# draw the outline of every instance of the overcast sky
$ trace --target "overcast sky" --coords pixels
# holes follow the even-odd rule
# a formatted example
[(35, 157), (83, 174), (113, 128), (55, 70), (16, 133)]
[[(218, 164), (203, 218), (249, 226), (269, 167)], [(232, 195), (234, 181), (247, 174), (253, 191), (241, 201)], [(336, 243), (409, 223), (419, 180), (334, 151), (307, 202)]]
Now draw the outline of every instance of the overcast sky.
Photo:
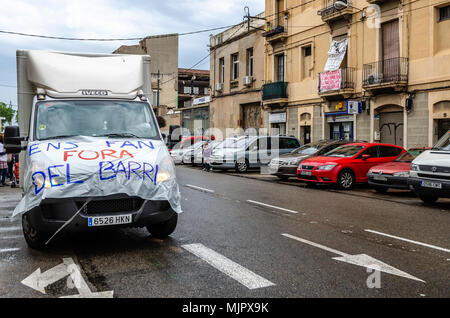
[[(252, 16), (264, 10), (264, 0), (101, 0), (0, 0), (2, 15), (0, 22), (0, 30), (55, 36), (86, 38), (125, 38), (170, 33), (181, 33), (230, 25), (242, 22), (244, 14), (244, 7), (249, 5)], [(43, 39), (0, 34), (0, 101), (17, 105), (16, 88), (3, 86), (16, 86), (16, 73), (15, 50), (20, 49), (30, 49), (110, 53), (119, 46), (124, 44), (131, 45), (138, 41), (116, 42), (84, 42)], [(203, 34), (180, 36), (179, 41), (179, 67), (190, 67), (208, 54), (209, 32)], [(209, 58), (195, 68), (209, 69)]]

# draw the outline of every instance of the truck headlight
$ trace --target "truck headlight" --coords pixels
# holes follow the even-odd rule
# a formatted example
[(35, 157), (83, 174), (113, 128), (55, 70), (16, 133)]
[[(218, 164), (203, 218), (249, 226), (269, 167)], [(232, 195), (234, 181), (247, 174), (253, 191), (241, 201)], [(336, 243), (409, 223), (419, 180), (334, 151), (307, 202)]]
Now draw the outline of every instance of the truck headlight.
[(335, 164), (331, 164), (329, 165), (323, 165), (318, 167), (317, 170), (326, 170), (328, 171), (333, 169), (336, 165)]
[(171, 179), (172, 175), (167, 171), (158, 171), (157, 180), (156, 178), (156, 183), (159, 183), (164, 182)]
[(419, 171), (419, 166), (416, 164), (411, 164), (411, 168), (409, 168), (413, 171)]
[(393, 176), (400, 177), (409, 177), (410, 175), (411, 174), (407, 171), (403, 171), (405, 172), (398, 172), (393, 174)]

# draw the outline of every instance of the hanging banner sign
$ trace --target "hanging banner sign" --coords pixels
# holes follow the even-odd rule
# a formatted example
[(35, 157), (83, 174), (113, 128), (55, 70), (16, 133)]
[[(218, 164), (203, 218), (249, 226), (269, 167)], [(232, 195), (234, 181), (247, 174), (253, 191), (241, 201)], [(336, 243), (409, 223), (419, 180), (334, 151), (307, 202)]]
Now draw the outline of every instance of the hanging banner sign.
[(320, 82), (320, 92), (323, 92), (333, 90), (337, 90), (341, 88), (341, 71), (339, 68), (338, 70), (321, 73), (320, 74), (319, 78)]
[(328, 59), (325, 66), (324, 70), (325, 72), (337, 70), (339, 69), (342, 62), (345, 56), (347, 48), (348, 42), (348, 38), (345, 38), (344, 40), (338, 41), (333, 40), (331, 44), (330, 50), (328, 52)]

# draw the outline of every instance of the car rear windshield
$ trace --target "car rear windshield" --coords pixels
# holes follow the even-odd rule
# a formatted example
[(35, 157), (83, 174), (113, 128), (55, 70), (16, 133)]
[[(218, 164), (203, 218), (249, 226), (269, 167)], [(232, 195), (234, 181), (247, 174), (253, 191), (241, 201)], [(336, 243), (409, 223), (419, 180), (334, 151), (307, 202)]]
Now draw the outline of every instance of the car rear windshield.
[(35, 139), (40, 140), (78, 136), (109, 137), (143, 138), (148, 139), (160, 139), (158, 128), (154, 116), (151, 111), (148, 103), (129, 101), (104, 101), (100, 100), (94, 101), (75, 101), (66, 100), (62, 101), (47, 101), (37, 103), (35, 126)]
[(365, 148), (365, 146), (357, 145), (345, 145), (337, 148), (325, 154), (324, 156), (335, 157), (345, 157), (347, 158), (352, 157), (359, 153), (359, 152)]
[(406, 162), (408, 163), (413, 161), (418, 155), (424, 151), (425, 150), (417, 149), (413, 149), (406, 152), (404, 153), (398, 157), (395, 161), (398, 162)]

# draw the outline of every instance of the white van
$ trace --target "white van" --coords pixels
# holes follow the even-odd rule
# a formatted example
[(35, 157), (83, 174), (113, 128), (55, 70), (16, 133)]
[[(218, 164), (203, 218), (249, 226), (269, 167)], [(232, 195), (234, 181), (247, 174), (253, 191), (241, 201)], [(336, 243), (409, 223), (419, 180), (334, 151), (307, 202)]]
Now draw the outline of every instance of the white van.
[(23, 233), (28, 245), (33, 248), (42, 248), (60, 231), (88, 231), (104, 227), (146, 227), (153, 236), (163, 238), (172, 233), (177, 225), (177, 214), (181, 212), (179, 188), (176, 181), (174, 165), (160, 132), (155, 114), (150, 103), (150, 57), (142, 55), (88, 54), (33, 51), (17, 51), (19, 126), (5, 127), (6, 152), (11, 153), (20, 153), (20, 168), (23, 197), (14, 211), (14, 215), (22, 214)]
[(417, 157), (411, 164), (410, 178), (408, 179), (408, 183), (413, 191), (426, 203), (434, 203), (441, 197), (445, 197), (450, 198), (450, 129), (436, 144), (432, 149), (424, 152)]

